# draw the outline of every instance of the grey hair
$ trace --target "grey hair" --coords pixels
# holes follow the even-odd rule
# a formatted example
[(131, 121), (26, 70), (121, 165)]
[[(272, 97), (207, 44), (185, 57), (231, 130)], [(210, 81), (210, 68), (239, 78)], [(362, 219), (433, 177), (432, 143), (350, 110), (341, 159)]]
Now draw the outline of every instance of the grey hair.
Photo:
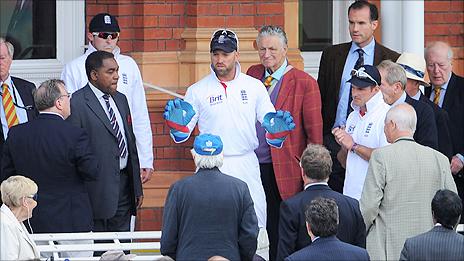
[(309, 178), (316, 180), (324, 180), (328, 178), (332, 170), (333, 163), (331, 158), (330, 153), (324, 146), (317, 144), (308, 144), (306, 149), (303, 152), (301, 158), (300, 165), (302, 168), (305, 175)]
[(406, 103), (402, 103), (394, 106), (390, 108), (386, 115), (385, 122), (391, 121), (395, 123), (399, 131), (410, 131), (412, 136), (416, 130), (417, 118), (415, 109), (410, 105)]
[(440, 46), (440, 44), (442, 48), (443, 47), (447, 48), (447, 57), (450, 62), (453, 59), (454, 55), (452, 49), (449, 45), (448, 43), (441, 41), (436, 41), (428, 44), (425, 49), (425, 57), (427, 57), (430, 50)]
[(27, 177), (18, 175), (16, 176), (11, 176), (7, 179), (2, 182), (0, 186), (1, 196), (3, 203), (9, 207), (17, 207), (21, 206), (21, 198), (35, 194), (38, 190), (38, 186), (34, 181)]
[(34, 99), (37, 110), (42, 111), (54, 107), (56, 101), (62, 94), (59, 86), (62, 85), (64, 89), (65, 85), (63, 81), (58, 79), (50, 79), (41, 83), (39, 87), (35, 90), (33, 92)]
[(277, 26), (270, 25), (266, 25), (262, 27), (261, 28), (256, 38), (256, 42), (259, 43), (259, 41), (262, 37), (271, 36), (277, 36), (280, 40), (283, 46), (283, 47), (287, 47), (288, 42), (287, 37), (285, 32), (281, 27)]
[(397, 82), (400, 82), (402, 86), (401, 86), (403, 90), (405, 89), (407, 82), (407, 78), (406, 73), (403, 67), (400, 65), (390, 60), (385, 60), (380, 63), (377, 67), (378, 70), (382, 70), (386, 72), (385, 79), (389, 85), (392, 85)]
[(219, 153), (221, 154), (210, 156), (206, 156), (196, 153), (194, 149), (191, 149), (191, 153), (193, 157), (196, 167), (199, 168), (211, 169), (216, 167), (220, 168), (223, 164), (223, 157), (224, 159), (223, 152)]
[(7, 46), (8, 52), (11, 58), (13, 58), (14, 52), (14, 46), (8, 41), (4, 38), (2, 37), (0, 37), (0, 44), (4, 43)]

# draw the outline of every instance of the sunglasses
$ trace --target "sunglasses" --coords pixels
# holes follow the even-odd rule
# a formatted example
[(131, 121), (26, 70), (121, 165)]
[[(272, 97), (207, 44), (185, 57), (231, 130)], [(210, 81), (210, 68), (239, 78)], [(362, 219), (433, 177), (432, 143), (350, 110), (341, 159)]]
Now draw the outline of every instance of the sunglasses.
[(92, 35), (97, 36), (100, 38), (104, 39), (108, 39), (108, 37), (112, 37), (109, 39), (117, 39), (115, 38), (119, 37), (119, 32), (93, 32)]
[(351, 75), (361, 79), (368, 79), (372, 81), (377, 85), (379, 85), (379, 83), (371, 76), (366, 72), (365, 72), (364, 68), (360, 68), (359, 70), (353, 69), (352, 68)]
[(36, 192), (35, 194), (27, 196), (25, 197), (33, 199), (35, 201), (37, 201), (38, 197), (38, 195)]
[(211, 38), (219, 37), (221, 35), (225, 35), (230, 38), (236, 39), (236, 35), (233, 31), (225, 29), (220, 29), (216, 30), (213, 34), (213, 37)]

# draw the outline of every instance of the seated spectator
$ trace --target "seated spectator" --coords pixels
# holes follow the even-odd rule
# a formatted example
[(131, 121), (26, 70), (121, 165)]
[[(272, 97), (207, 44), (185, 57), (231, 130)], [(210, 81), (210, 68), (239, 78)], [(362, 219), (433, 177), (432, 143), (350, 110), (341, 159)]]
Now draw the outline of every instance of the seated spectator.
[(302, 170), (301, 174), (304, 184), (304, 191), (303, 191), (281, 203), (279, 227), (279, 239), (277, 255), (277, 260), (281, 260), (293, 253), (311, 244), (311, 239), (307, 232), (304, 212), (308, 203), (312, 200), (318, 197), (333, 198), (336, 202), (340, 213), (339, 220), (339, 228), (337, 232), (337, 236), (340, 240), (350, 244), (365, 248), (366, 240), (366, 232), (364, 222), (359, 207), (358, 201), (354, 199), (334, 191), (329, 187), (327, 183), (332, 170), (332, 160), (329, 152), (324, 146), (313, 144), (309, 144), (302, 154), (300, 163)]
[(365, 249), (340, 241), (336, 236), (339, 222), (339, 219), (337, 203), (333, 199), (317, 198), (312, 200), (305, 212), (307, 229), (311, 238), (312, 244), (296, 252), (285, 259), (286, 261), (301, 260), (369, 260), (369, 255)]
[(0, 260), (22, 260), (39, 259), (39, 254), (35, 242), (31, 239), (27, 230), (22, 222), (31, 218), (33, 209), (37, 206), (37, 194), (38, 188), (35, 182), (28, 178), (23, 176), (12, 176), (2, 182), (0, 187), (3, 204), (0, 210)]
[(464, 236), (457, 233), (455, 230), (459, 222), (461, 212), (463, 207), (459, 196), (455, 193), (449, 190), (438, 190), (433, 199), (431, 205), (433, 218), (435, 225), (431, 230), (427, 232), (406, 240), (403, 249), (401, 253), (400, 260), (461, 260), (464, 258)]
[(223, 145), (220, 137), (208, 134), (203, 134), (196, 137), (192, 152), (195, 164), (198, 170), (194, 175), (181, 180), (173, 184), (169, 191), (164, 208), (161, 244), (161, 254), (169, 256), (176, 260), (206, 260), (213, 256), (221, 256), (230, 260), (250, 260), (254, 257), (257, 247), (258, 223), (251, 197), (246, 183), (234, 177), (226, 175), (219, 170), (223, 163)]

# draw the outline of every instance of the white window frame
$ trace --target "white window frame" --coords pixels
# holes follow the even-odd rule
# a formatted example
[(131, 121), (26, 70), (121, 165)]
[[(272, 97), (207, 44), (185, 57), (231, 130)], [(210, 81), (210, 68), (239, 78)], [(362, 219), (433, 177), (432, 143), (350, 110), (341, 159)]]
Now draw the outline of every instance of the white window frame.
[(62, 69), (65, 64), (82, 54), (84, 50), (86, 26), (85, 25), (85, 1), (81, 0), (56, 0), (56, 59), (38, 59), (14, 60), (10, 71), (11, 75), (22, 78), (35, 83), (37, 85), (43, 81), (52, 78), (60, 78)]
[[(349, 33), (348, 15), (347, 13), (348, 7), (355, 1), (351, 0), (333, 0), (333, 39), (333, 44), (337, 44), (345, 42), (351, 41)], [(301, 52), (304, 62), (304, 71), (312, 76), (317, 79), (322, 51), (313, 51), (311, 52)]]

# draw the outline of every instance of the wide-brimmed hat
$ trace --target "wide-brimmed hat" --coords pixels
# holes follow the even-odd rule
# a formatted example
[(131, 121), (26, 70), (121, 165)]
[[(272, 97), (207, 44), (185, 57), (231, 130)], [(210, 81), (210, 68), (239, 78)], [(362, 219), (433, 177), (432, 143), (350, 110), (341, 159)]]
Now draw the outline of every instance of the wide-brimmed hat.
[(416, 80), (420, 82), (425, 86), (429, 87), (429, 83), (425, 81), (424, 77), (425, 77), (426, 64), (425, 59), (421, 56), (417, 54), (413, 53), (408, 53), (406, 52), (401, 54), (399, 58), (397, 59), (396, 63), (400, 65), (405, 69), (407, 78), (409, 79)]

